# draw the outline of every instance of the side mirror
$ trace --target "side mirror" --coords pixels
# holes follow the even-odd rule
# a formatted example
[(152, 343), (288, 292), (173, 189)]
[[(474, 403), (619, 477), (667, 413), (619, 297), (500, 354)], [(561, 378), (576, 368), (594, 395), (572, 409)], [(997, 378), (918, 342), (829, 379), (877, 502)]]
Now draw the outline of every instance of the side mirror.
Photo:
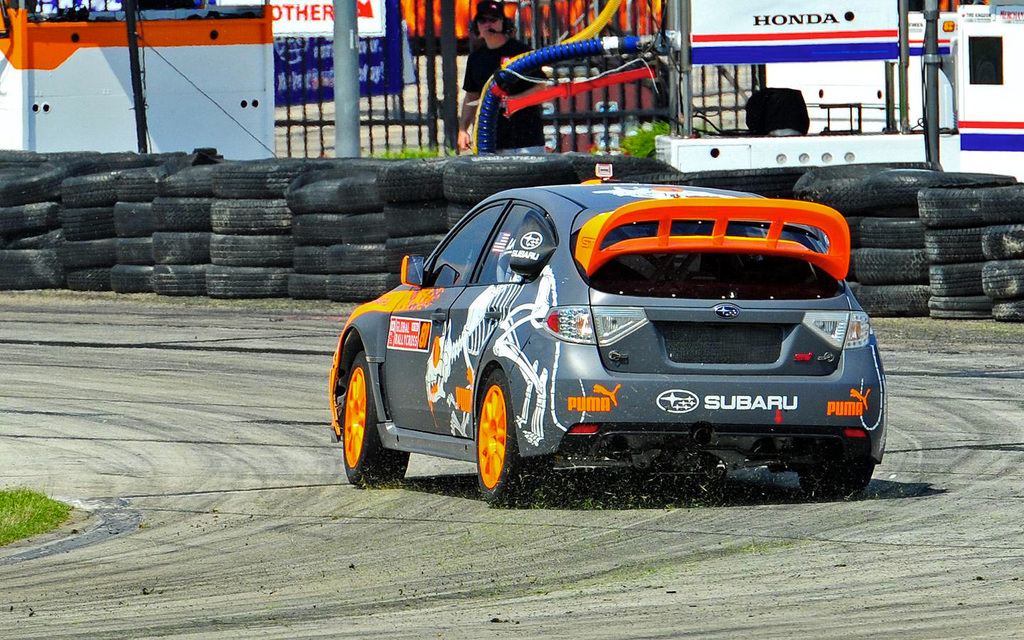
[(401, 284), (410, 286), (421, 287), (423, 283), (424, 257), (417, 255), (407, 255), (403, 257), (401, 268)]
[(514, 272), (529, 278), (537, 276), (551, 257), (556, 247), (556, 242), (554, 233), (541, 215), (531, 211), (525, 217), (515, 235), (509, 251), (510, 257), (509, 268)]

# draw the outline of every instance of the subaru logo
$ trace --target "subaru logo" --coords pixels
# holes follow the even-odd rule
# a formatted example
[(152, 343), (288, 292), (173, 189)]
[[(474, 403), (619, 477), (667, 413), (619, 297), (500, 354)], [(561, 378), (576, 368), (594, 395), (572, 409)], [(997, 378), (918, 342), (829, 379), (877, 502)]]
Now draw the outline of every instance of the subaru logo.
[(520, 240), (520, 245), (523, 250), (533, 250), (540, 246), (543, 242), (543, 236), (539, 233), (535, 231), (530, 231), (523, 236)]
[(740, 309), (735, 306), (727, 304), (721, 304), (714, 307), (715, 314), (721, 318), (728, 319), (736, 318), (740, 313)]
[(657, 406), (663, 411), (674, 414), (679, 414), (691, 412), (699, 407), (700, 401), (697, 395), (687, 390), (673, 389), (661, 393), (656, 400)]

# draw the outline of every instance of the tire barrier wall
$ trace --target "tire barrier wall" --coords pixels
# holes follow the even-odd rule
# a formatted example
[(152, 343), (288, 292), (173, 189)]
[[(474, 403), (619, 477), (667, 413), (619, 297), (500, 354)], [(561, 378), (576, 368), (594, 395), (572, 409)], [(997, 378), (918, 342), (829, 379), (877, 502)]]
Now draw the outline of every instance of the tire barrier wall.
[(847, 217), (853, 243), (849, 283), (866, 311), (875, 316), (927, 316), (952, 319), (994, 317), (1008, 322), (1024, 319), (1024, 186), (1005, 176), (941, 172), (929, 164), (853, 165), (802, 170), (782, 169), (681, 173), (654, 159), (582, 154), (527, 156), (482, 156), (413, 160), (346, 159), (225, 162), (211, 155), (47, 154), (0, 152), (0, 289), (63, 288), (226, 298), (281, 297), (356, 302), (370, 300), (397, 285), (402, 255), (427, 253), (481, 200), (509, 188), (576, 183), (593, 178), (597, 163), (610, 164), (621, 181), (745, 190), (769, 197), (794, 197), (830, 205)]

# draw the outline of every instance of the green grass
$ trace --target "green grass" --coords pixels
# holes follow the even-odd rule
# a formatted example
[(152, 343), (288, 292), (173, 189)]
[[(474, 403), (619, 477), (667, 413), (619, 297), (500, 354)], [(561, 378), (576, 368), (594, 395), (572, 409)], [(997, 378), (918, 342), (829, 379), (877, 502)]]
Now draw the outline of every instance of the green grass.
[(41, 494), (24, 488), (9, 490), (0, 490), (0, 546), (54, 529), (70, 518), (71, 506), (53, 500)]
[(371, 157), (385, 159), (406, 159), (429, 158), (439, 157), (442, 153), (437, 149), (407, 149), (400, 151), (391, 151), (375, 153)]

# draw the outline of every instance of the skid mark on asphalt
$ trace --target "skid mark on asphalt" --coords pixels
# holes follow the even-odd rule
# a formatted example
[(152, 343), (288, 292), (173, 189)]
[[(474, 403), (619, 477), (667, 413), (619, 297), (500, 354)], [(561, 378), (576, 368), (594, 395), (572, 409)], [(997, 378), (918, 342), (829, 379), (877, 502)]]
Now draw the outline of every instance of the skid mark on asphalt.
[(278, 444), (258, 442), (239, 442), (175, 439), (135, 438), (121, 437), (100, 437), (52, 435), (4, 434), (0, 434), (0, 439), (31, 440), (49, 440), (72, 441), (104, 442), (173, 444), (184, 445), (225, 446), (262, 447), (297, 449), (324, 449), (324, 445)]
[(112, 538), (137, 530), (142, 521), (142, 514), (139, 510), (130, 508), (127, 500), (121, 498), (82, 500), (54, 496), (54, 498), (71, 505), (76, 508), (91, 512), (95, 516), (92, 524), (85, 530), (78, 534), (56, 540), (0, 558), (0, 566), (8, 565), (20, 562), (68, 552), (105, 541)]
[(219, 352), (253, 354), (270, 354), (325, 357), (330, 357), (333, 351), (325, 349), (316, 350), (274, 347), (246, 347), (228, 346), (218, 347), (198, 345), (191, 343), (170, 343), (160, 342), (138, 343), (115, 343), (84, 341), (63, 341), (0, 339), (0, 345), (70, 348), (101, 349), (140, 349), (207, 352)]
[(953, 445), (886, 450), (886, 454), (912, 453), (927, 451), (944, 451), (967, 450), (975, 450), (1001, 452), (1020, 452), (1024, 453), (1024, 442), (1018, 442), (1014, 443), (994, 443)]
[[(69, 402), (86, 402), (93, 403), (97, 402), (136, 405), (134, 404), (152, 405), (154, 401), (150, 399), (115, 399), (111, 398), (99, 399), (92, 397), (72, 397), (62, 396), (60, 401)], [(239, 403), (220, 403), (200, 402), (172, 401), (161, 398), (159, 401), (161, 406), (190, 407), (226, 407), (237, 408)], [(324, 406), (280, 406), (247, 404), (246, 407), (251, 410), (274, 410), (317, 411), (324, 410)], [(23, 400), (53, 400), (53, 395), (8, 395), (0, 394), (0, 398)]]
[(887, 378), (913, 377), (936, 378), (970, 378), (1003, 379), (1015, 380), (1024, 379), (1024, 369), (1014, 368), (1015, 369), (989, 370), (972, 370), (950, 371), (924, 370), (911, 370), (903, 371), (886, 369), (885, 373)]
[(178, 497), (197, 497), (213, 495), (220, 495), (254, 493), (286, 490), (332, 488), (344, 489), (353, 487), (345, 481), (339, 483), (296, 484), (292, 485), (258, 487), (192, 491), (182, 492), (131, 494), (123, 496), (123, 498), (136, 499)]

